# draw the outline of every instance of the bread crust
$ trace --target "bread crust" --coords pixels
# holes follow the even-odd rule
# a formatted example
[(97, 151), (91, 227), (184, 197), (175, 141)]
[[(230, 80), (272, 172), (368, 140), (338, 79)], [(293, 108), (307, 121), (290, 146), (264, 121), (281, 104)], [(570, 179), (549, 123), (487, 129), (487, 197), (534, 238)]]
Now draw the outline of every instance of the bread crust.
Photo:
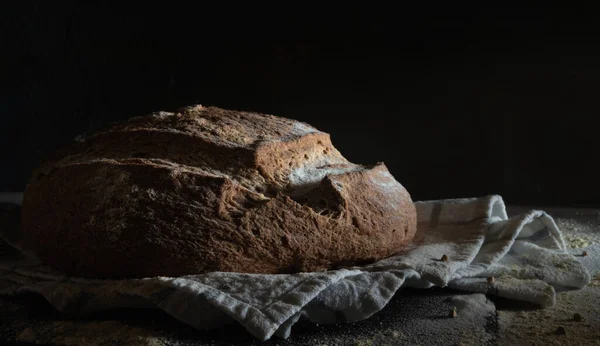
[(289, 273), (324, 270), (382, 259), (400, 251), (410, 242), (416, 231), (416, 212), (409, 193), (389, 172), (383, 163), (367, 166), (350, 163), (334, 148), (328, 135), (307, 124), (270, 115), (199, 106), (185, 108), (173, 113), (161, 112), (125, 121), (57, 153), (35, 171), (25, 190), (22, 211), (23, 229), (28, 246), (49, 265), (70, 275), (103, 278), (131, 278), (196, 274), (217, 271), (256, 273)]

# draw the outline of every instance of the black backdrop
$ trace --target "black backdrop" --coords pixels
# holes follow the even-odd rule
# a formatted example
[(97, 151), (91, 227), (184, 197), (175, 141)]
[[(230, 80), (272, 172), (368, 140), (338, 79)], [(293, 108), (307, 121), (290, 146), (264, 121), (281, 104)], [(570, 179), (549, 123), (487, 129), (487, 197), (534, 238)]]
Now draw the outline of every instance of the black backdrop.
[(533, 203), (541, 205), (600, 205), (600, 188), (596, 172), (598, 94), (600, 78), (598, 21), (591, 9), (549, 8), (434, 7), (364, 8), (364, 3), (331, 10), (300, 3), (260, 8), (232, 3), (221, 9), (198, 6), (174, 9), (165, 5), (86, 5), (82, 3), (33, 1), (2, 9), (2, 75), (4, 87), (0, 97), (2, 139), (0, 191), (22, 191), (31, 171), (43, 156), (82, 133), (92, 132), (120, 119), (196, 103), (269, 113), (305, 121), (331, 134), (335, 145), (349, 160), (358, 163), (384, 162), (417, 200), (501, 193), (509, 203)]

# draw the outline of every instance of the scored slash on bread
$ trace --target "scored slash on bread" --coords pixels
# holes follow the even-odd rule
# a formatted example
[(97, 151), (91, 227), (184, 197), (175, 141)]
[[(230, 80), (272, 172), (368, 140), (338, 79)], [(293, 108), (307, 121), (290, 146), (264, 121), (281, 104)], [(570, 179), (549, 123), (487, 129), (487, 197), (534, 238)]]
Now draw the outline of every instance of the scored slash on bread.
[(416, 211), (409, 194), (391, 175), (383, 163), (367, 166), (350, 163), (334, 148), (328, 135), (304, 123), (271, 115), (227, 110), (214, 107), (192, 106), (173, 113), (161, 112), (148, 116), (132, 118), (58, 152), (35, 171), (24, 193), (22, 220), (28, 246), (48, 265), (71, 275), (108, 278), (174, 276), (220, 271), (252, 273), (289, 273), (332, 269), (345, 265), (355, 265), (391, 256), (404, 248), (416, 233)]

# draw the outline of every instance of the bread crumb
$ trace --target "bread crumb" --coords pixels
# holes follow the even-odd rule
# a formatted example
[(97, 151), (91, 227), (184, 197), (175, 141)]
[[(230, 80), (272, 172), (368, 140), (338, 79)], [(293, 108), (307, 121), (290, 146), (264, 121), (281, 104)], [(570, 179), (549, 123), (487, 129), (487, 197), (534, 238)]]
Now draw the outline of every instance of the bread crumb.
[(449, 317), (454, 318), (458, 317), (457, 316), (457, 309), (458, 308), (454, 307), (450, 310), (449, 315)]

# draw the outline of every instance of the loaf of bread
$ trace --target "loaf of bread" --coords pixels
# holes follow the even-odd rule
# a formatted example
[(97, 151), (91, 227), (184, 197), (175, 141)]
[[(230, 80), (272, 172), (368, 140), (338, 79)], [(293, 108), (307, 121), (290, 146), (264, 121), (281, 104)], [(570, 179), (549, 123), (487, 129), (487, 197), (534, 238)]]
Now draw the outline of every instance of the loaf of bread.
[(270, 115), (227, 110), (197, 105), (174, 112), (160, 112), (147, 116), (132, 118), (58, 152), (42, 164), (34, 173), (25, 191), (22, 209), (22, 225), (27, 245), (44, 261), (54, 268), (71, 275), (102, 278), (135, 278), (157, 276), (175, 276), (221, 271), (251, 273), (289, 273), (324, 270), (366, 263), (390, 256), (402, 250), (412, 239), (416, 231), (416, 212), (409, 193), (389, 172), (383, 163), (367, 166), (350, 163), (333, 147), (329, 135), (301, 122)]

